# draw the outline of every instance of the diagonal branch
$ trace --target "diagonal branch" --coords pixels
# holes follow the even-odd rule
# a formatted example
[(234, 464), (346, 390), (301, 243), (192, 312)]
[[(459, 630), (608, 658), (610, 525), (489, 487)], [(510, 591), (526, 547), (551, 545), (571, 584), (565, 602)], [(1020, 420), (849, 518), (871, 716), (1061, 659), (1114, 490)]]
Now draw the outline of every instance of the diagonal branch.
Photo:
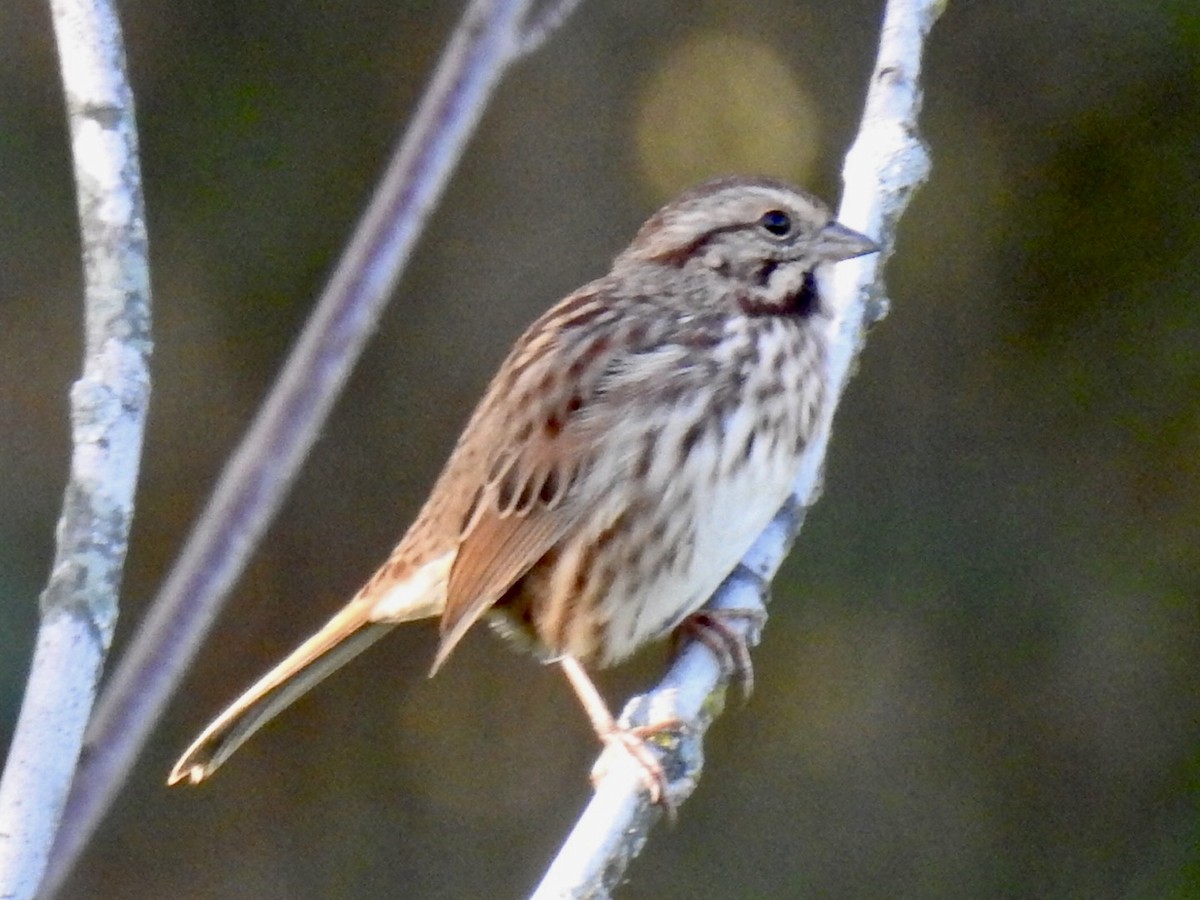
[(547, 39), (558, 29), (584, 0), (547, 0), (540, 9), (531, 9), (522, 26), (519, 38), (518, 53), (522, 56), (532, 53), (542, 46)]
[(50, 3), (58, 49), (72, 146), (83, 259), (85, 326), (84, 372), (71, 390), (72, 455), (51, 575), (41, 598), (41, 618), (30, 676), (0, 789), (0, 898), (32, 898), (42, 877), (78, 759), (87, 720), (115, 625), (149, 396), (150, 300), (146, 235), (132, 94), (128, 84), (119, 23), (109, 0), (54, 0)]
[[(432, 81), (372, 201), (262, 410), (224, 471), (207, 506), (99, 704), (88, 732), (88, 750), (69, 799), (47, 877), (46, 893), (53, 893), (69, 872), (119, 790), (151, 730), (177, 686), (250, 555), (278, 509), (395, 286), (427, 218), (437, 202), (498, 81), (508, 67), (544, 39), (578, 2), (560, 0), (532, 19), (533, 0), (472, 0), (445, 50)], [(533, 21), (533, 41), (524, 23)]]
[[(881, 265), (893, 246), (897, 221), (929, 171), (929, 160), (916, 126), (921, 103), (918, 74), (925, 40), (944, 5), (944, 0), (889, 0), (862, 125), (843, 167), (845, 190), (838, 221), (878, 239), (886, 248), (881, 255), (839, 264), (823, 291), (838, 312), (827, 326), (835, 333), (826, 377), (834, 395), (840, 398), (866, 330), (886, 309), (879, 277)], [(602, 754), (596, 791), (535, 893), (534, 899), (607, 897), (622, 880), (629, 862), (638, 855), (662, 809), (649, 803), (641, 775), (628, 754)], [(660, 685), (628, 703), (621, 719), (632, 725), (675, 718), (688, 725), (660, 748), (675, 808), (695, 789), (702, 766), (702, 737), (721, 708), (728, 677), (713, 654), (699, 641), (685, 647)], [(796, 536), (808, 508), (818, 499), (830, 425), (827, 420), (805, 455), (793, 495), (709, 604), (720, 609), (763, 609), (771, 581)], [(748, 643), (757, 643), (757, 622), (745, 616), (741, 631)]]

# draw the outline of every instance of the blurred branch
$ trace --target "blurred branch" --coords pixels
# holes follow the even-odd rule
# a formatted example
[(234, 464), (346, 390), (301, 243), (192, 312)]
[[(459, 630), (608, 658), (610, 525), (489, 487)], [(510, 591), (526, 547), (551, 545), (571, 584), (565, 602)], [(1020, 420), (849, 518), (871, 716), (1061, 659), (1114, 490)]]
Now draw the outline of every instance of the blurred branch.
[(527, 55), (537, 50), (565, 21), (576, 8), (582, 4), (583, 0), (547, 0), (541, 9), (530, 11), (525, 20), (519, 36), (518, 54)]
[(41, 620), (29, 680), (0, 787), (0, 898), (32, 898), (42, 877), (79, 755), (85, 727), (115, 626), (149, 396), (150, 300), (146, 235), (132, 94), (127, 80), (119, 22), (108, 0), (52, 0), (51, 7), (71, 136), (84, 269), (85, 341), (83, 373), (71, 390), (72, 452), (70, 472), (57, 532), (56, 554), (49, 581), (41, 596)]
[[(438, 200), (503, 71), (562, 22), (579, 0), (559, 0), (532, 17), (533, 0), (472, 0), (452, 37), (419, 107), (351, 241), (263, 408), (222, 474), (213, 495), (100, 702), (87, 736), (88, 749), (68, 801), (46, 879), (47, 894), (59, 888), (118, 792), (150, 732), (194, 656), (235, 581), (278, 508), (392, 292), (428, 216)], [(539, 40), (529, 40), (524, 23), (531, 22)]]
[[(880, 283), (880, 270), (893, 245), (898, 220), (929, 171), (928, 155), (916, 129), (921, 100), (919, 73), (924, 41), (945, 4), (943, 0), (888, 0), (878, 54), (860, 130), (842, 169), (846, 189), (837, 220), (878, 239), (886, 248), (880, 255), (838, 264), (822, 289), (838, 313), (829, 323), (833, 336), (827, 379), (839, 399), (867, 328), (887, 309)], [(605, 897), (622, 881), (628, 864), (640, 851), (663, 809), (650, 803), (636, 764), (628, 754), (605, 752), (597, 764), (596, 792), (534, 894), (534, 899)], [(622, 722), (639, 725), (674, 717), (687, 725), (657, 745), (668, 778), (671, 807), (676, 808), (694, 791), (702, 766), (702, 737), (722, 706), (729, 675), (703, 643), (688, 642), (663, 681), (649, 693), (635, 698), (624, 708)], [(770, 582), (791, 545), (808, 508), (818, 499), (830, 425), (828, 419), (805, 455), (792, 497), (710, 602), (711, 606), (735, 609), (763, 609)], [(756, 623), (749, 616), (740, 628), (749, 645), (758, 642)]]

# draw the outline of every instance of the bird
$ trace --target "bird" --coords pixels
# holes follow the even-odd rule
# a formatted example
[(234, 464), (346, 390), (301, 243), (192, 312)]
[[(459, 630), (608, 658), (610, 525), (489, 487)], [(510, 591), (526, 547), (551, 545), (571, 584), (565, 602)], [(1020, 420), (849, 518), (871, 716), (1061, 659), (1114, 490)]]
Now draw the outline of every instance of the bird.
[(538, 318), (517, 340), (474, 411), (415, 520), (383, 564), (340, 611), (215, 718), (186, 750), (169, 773), (168, 784), (203, 782), (267, 721), (400, 623), (437, 617), (440, 637), (430, 675), (438, 671), (471, 628), (482, 618), (543, 662), (561, 665), (602, 743), (624, 747), (644, 767), (652, 799), (661, 796), (661, 773), (644, 747), (645, 730), (617, 725), (587, 672), (618, 664), (644, 645), (684, 627), (739, 561), (789, 496), (804, 450), (832, 413), (834, 399), (826, 376), (830, 310), (819, 286), (827, 266), (880, 250), (875, 241), (837, 222), (822, 201), (782, 181), (760, 176), (726, 176), (692, 187), (654, 213), (602, 276), (570, 294)]

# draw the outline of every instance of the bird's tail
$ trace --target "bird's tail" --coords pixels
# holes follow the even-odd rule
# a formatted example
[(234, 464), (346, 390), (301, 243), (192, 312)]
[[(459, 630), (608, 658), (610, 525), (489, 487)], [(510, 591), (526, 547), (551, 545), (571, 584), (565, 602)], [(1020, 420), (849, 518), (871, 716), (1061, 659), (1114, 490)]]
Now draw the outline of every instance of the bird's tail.
[[(445, 603), (445, 576), (452, 557), (440, 559), (398, 583), (378, 575), (361, 593), (321, 628), (260, 679), (205, 728), (170, 771), (168, 785), (184, 782), (196, 785), (212, 774), (226, 759), (267, 722), (335, 670), (348, 662), (400, 623), (441, 614)], [(380, 574), (386, 576), (386, 567)]]

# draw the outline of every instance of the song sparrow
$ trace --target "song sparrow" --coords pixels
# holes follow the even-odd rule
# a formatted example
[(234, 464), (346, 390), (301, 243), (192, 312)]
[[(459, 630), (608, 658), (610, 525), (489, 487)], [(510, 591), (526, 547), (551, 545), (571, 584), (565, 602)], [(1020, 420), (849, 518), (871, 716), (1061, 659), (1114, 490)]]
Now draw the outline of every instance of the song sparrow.
[(788, 496), (804, 447), (829, 413), (830, 398), (824, 381), (825, 329), (812, 326), (826, 315), (815, 274), (820, 266), (877, 251), (874, 241), (835, 222), (820, 201), (779, 181), (734, 176), (694, 187), (653, 215), (605, 275), (557, 303), (520, 337), (475, 411), (416, 520), (386, 562), (344, 608), (211, 723), (173, 767), (168, 783), (203, 781), (258, 728), (309, 688), (401, 622), (440, 615), (441, 641), (432, 666), (435, 672), (475, 622), (485, 615), (548, 661), (561, 661), (602, 740), (636, 752), (641, 738), (617, 726), (582, 668), (615, 664), (649, 641), (667, 635), (700, 607), (737, 563)]

